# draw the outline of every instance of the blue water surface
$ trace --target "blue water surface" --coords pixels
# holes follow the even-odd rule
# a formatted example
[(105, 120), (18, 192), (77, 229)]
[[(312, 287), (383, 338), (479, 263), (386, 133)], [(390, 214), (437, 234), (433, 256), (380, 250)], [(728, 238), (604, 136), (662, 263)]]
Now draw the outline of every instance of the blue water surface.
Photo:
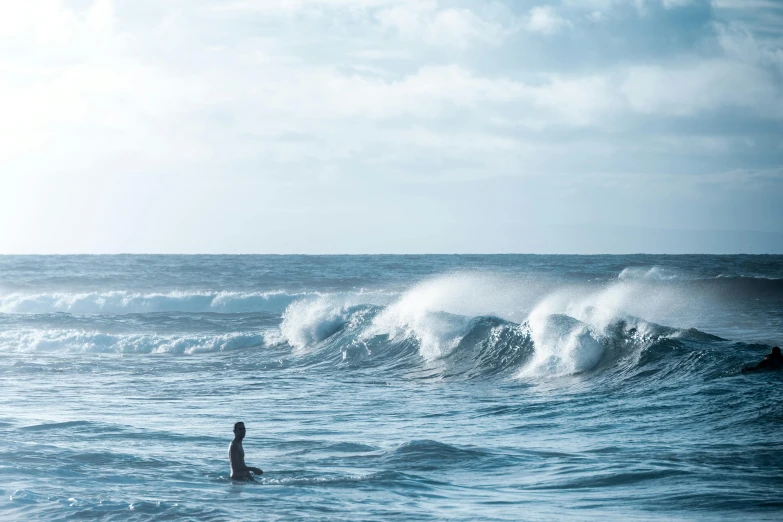
[[(740, 374), (783, 341), (783, 256), (535, 256), (531, 255), (409, 256), (0, 256), (0, 520), (548, 520), (568, 518), (582, 520), (780, 520), (783, 515), (783, 407), (780, 400), (781, 372)], [(265, 470), (252, 484), (230, 481), (227, 453), (234, 421), (247, 423), (246, 461)]]

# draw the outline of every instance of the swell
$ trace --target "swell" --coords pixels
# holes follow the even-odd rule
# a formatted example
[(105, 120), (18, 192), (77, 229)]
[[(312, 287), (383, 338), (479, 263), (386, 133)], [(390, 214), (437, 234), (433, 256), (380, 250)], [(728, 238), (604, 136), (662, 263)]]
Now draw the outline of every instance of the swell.
[(783, 294), (783, 279), (760, 277), (728, 276), (721, 276), (713, 279), (705, 280), (699, 280), (692, 283), (695, 288), (702, 288), (715, 291), (718, 297), (725, 297), (730, 299), (759, 297), (764, 298), (780, 298)]
[(321, 301), (317, 303), (300, 302), (286, 312), (280, 342), (290, 344), (301, 365), (334, 368), (343, 367), (382, 367), (388, 371), (401, 370), (408, 374), (441, 379), (481, 379), (497, 377), (539, 380), (562, 376), (607, 377), (618, 381), (648, 375), (662, 377), (686, 374), (699, 374), (710, 377), (735, 374), (742, 365), (743, 356), (751, 353), (750, 345), (729, 342), (719, 337), (694, 329), (679, 329), (660, 325), (632, 316), (621, 316), (594, 322), (580, 320), (564, 314), (533, 314), (528, 321), (516, 323), (493, 316), (468, 317), (439, 311), (404, 317), (395, 314), (393, 307), (329, 305)]
[[(267, 350), (274, 348), (276, 357), (282, 353), (280, 368), (296, 367), (340, 371), (353, 368), (378, 369), (379, 375), (445, 379), (479, 379), (500, 378), (538, 381), (564, 376), (575, 376), (608, 378), (617, 382), (642, 378), (666, 379), (682, 375), (702, 375), (710, 377), (734, 374), (767, 347), (733, 343), (695, 329), (680, 329), (663, 326), (632, 316), (616, 316), (608, 320), (602, 315), (589, 314), (581, 320), (565, 314), (534, 313), (525, 321), (518, 323), (490, 315), (468, 316), (441, 311), (420, 310), (415, 313), (403, 313), (393, 305), (350, 304), (338, 299), (320, 297), (298, 300), (287, 308), (278, 328), (268, 322), (263, 330), (190, 333), (110, 333), (82, 328), (8, 329), (0, 332), (0, 352), (67, 353), (128, 353), (186, 355), (237, 351), (256, 352), (242, 355), (253, 365), (266, 364), (269, 359)], [(46, 365), (20, 362), (4, 371), (31, 373), (50, 370)]]
[(727, 296), (733, 298), (779, 296), (783, 295), (783, 278), (768, 274), (732, 274), (720, 273), (716, 275), (707, 276), (660, 266), (650, 267), (628, 267), (622, 270), (616, 278), (620, 281), (641, 283), (651, 285), (665, 286), (670, 285), (682, 286), (698, 291), (711, 291), (719, 296)]
[[(149, 354), (153, 353), (192, 354), (210, 352), (219, 352), (262, 347), (266, 345), (266, 334), (262, 332), (234, 332), (222, 334), (192, 334), (162, 335), (151, 333), (127, 334), (111, 334), (98, 331), (91, 331), (72, 329), (62, 330), (13, 330), (0, 332), (0, 352), (71, 353), (75, 352), (98, 353), (136, 353)], [(40, 366), (33, 364), (20, 364), (19, 370), (35, 371)]]
[[(749, 355), (748, 345), (730, 342), (697, 330), (666, 327), (641, 317), (675, 316), (682, 307), (693, 314), (714, 305), (714, 301), (692, 291), (694, 285), (743, 285), (750, 288), (774, 286), (781, 281), (742, 277), (684, 280), (677, 273), (655, 268), (624, 269), (615, 283), (542, 285), (494, 274), (455, 273), (427, 280), (399, 294), (366, 293), (204, 292), (137, 293), (123, 291), (74, 294), (8, 294), (0, 297), (0, 310), (6, 312), (3, 322), (11, 327), (0, 331), (0, 351), (155, 353), (188, 354), (274, 347), (291, 351), (285, 365), (331, 369), (371, 368), (435, 378), (464, 379), (503, 377), (539, 380), (553, 377), (615, 373), (619, 379), (642, 374), (660, 366), (660, 375), (682, 367), (682, 360), (701, 359), (705, 364), (691, 366), (695, 372), (706, 366), (725, 375), (737, 362), (724, 348)], [(198, 329), (212, 321), (207, 331)], [(664, 287), (653, 293), (651, 287)]]
[(229, 292), (223, 291), (144, 293), (125, 291), (109, 291), (105, 292), (64, 293), (39, 293), (35, 294), (13, 293), (0, 296), (0, 313), (13, 314), (48, 314), (61, 312), (72, 314), (101, 314), (116, 315), (164, 312), (223, 313), (282, 312), (294, 301), (317, 293), (287, 293), (282, 291), (264, 292)]

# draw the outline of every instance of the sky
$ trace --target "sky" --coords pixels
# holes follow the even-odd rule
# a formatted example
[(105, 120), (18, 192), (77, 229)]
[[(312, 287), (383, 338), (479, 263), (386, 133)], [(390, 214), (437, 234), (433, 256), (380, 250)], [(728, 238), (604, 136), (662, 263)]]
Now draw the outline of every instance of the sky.
[(0, 0), (0, 253), (310, 253), (783, 253), (783, 1), (775, 0), (487, 0)]

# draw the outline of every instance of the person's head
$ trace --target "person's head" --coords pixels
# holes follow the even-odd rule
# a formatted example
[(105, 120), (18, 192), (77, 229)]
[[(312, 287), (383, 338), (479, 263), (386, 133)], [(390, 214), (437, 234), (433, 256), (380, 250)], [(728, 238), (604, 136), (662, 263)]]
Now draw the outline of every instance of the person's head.
[(781, 348), (776, 346), (772, 348), (772, 355), (779, 356), (781, 355)]
[(246, 429), (244, 423), (242, 422), (236, 422), (234, 425), (233, 431), (236, 437), (240, 439), (243, 439), (246, 433)]

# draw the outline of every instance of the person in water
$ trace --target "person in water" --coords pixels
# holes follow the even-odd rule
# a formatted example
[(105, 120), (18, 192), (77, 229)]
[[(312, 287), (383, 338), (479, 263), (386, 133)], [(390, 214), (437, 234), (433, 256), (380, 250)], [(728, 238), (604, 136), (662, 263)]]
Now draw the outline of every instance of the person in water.
[(246, 466), (244, 458), (244, 452), (242, 442), (246, 434), (246, 429), (243, 422), (236, 422), (233, 429), (234, 434), (234, 438), (230, 444), (229, 448), (230, 478), (235, 480), (254, 481), (253, 474), (259, 475), (264, 473), (261, 469), (254, 467)]
[(775, 346), (769, 354), (764, 357), (764, 359), (755, 366), (742, 368), (742, 372), (749, 372), (761, 370), (775, 370), (780, 371), (783, 366), (783, 355), (781, 355), (781, 349)]

